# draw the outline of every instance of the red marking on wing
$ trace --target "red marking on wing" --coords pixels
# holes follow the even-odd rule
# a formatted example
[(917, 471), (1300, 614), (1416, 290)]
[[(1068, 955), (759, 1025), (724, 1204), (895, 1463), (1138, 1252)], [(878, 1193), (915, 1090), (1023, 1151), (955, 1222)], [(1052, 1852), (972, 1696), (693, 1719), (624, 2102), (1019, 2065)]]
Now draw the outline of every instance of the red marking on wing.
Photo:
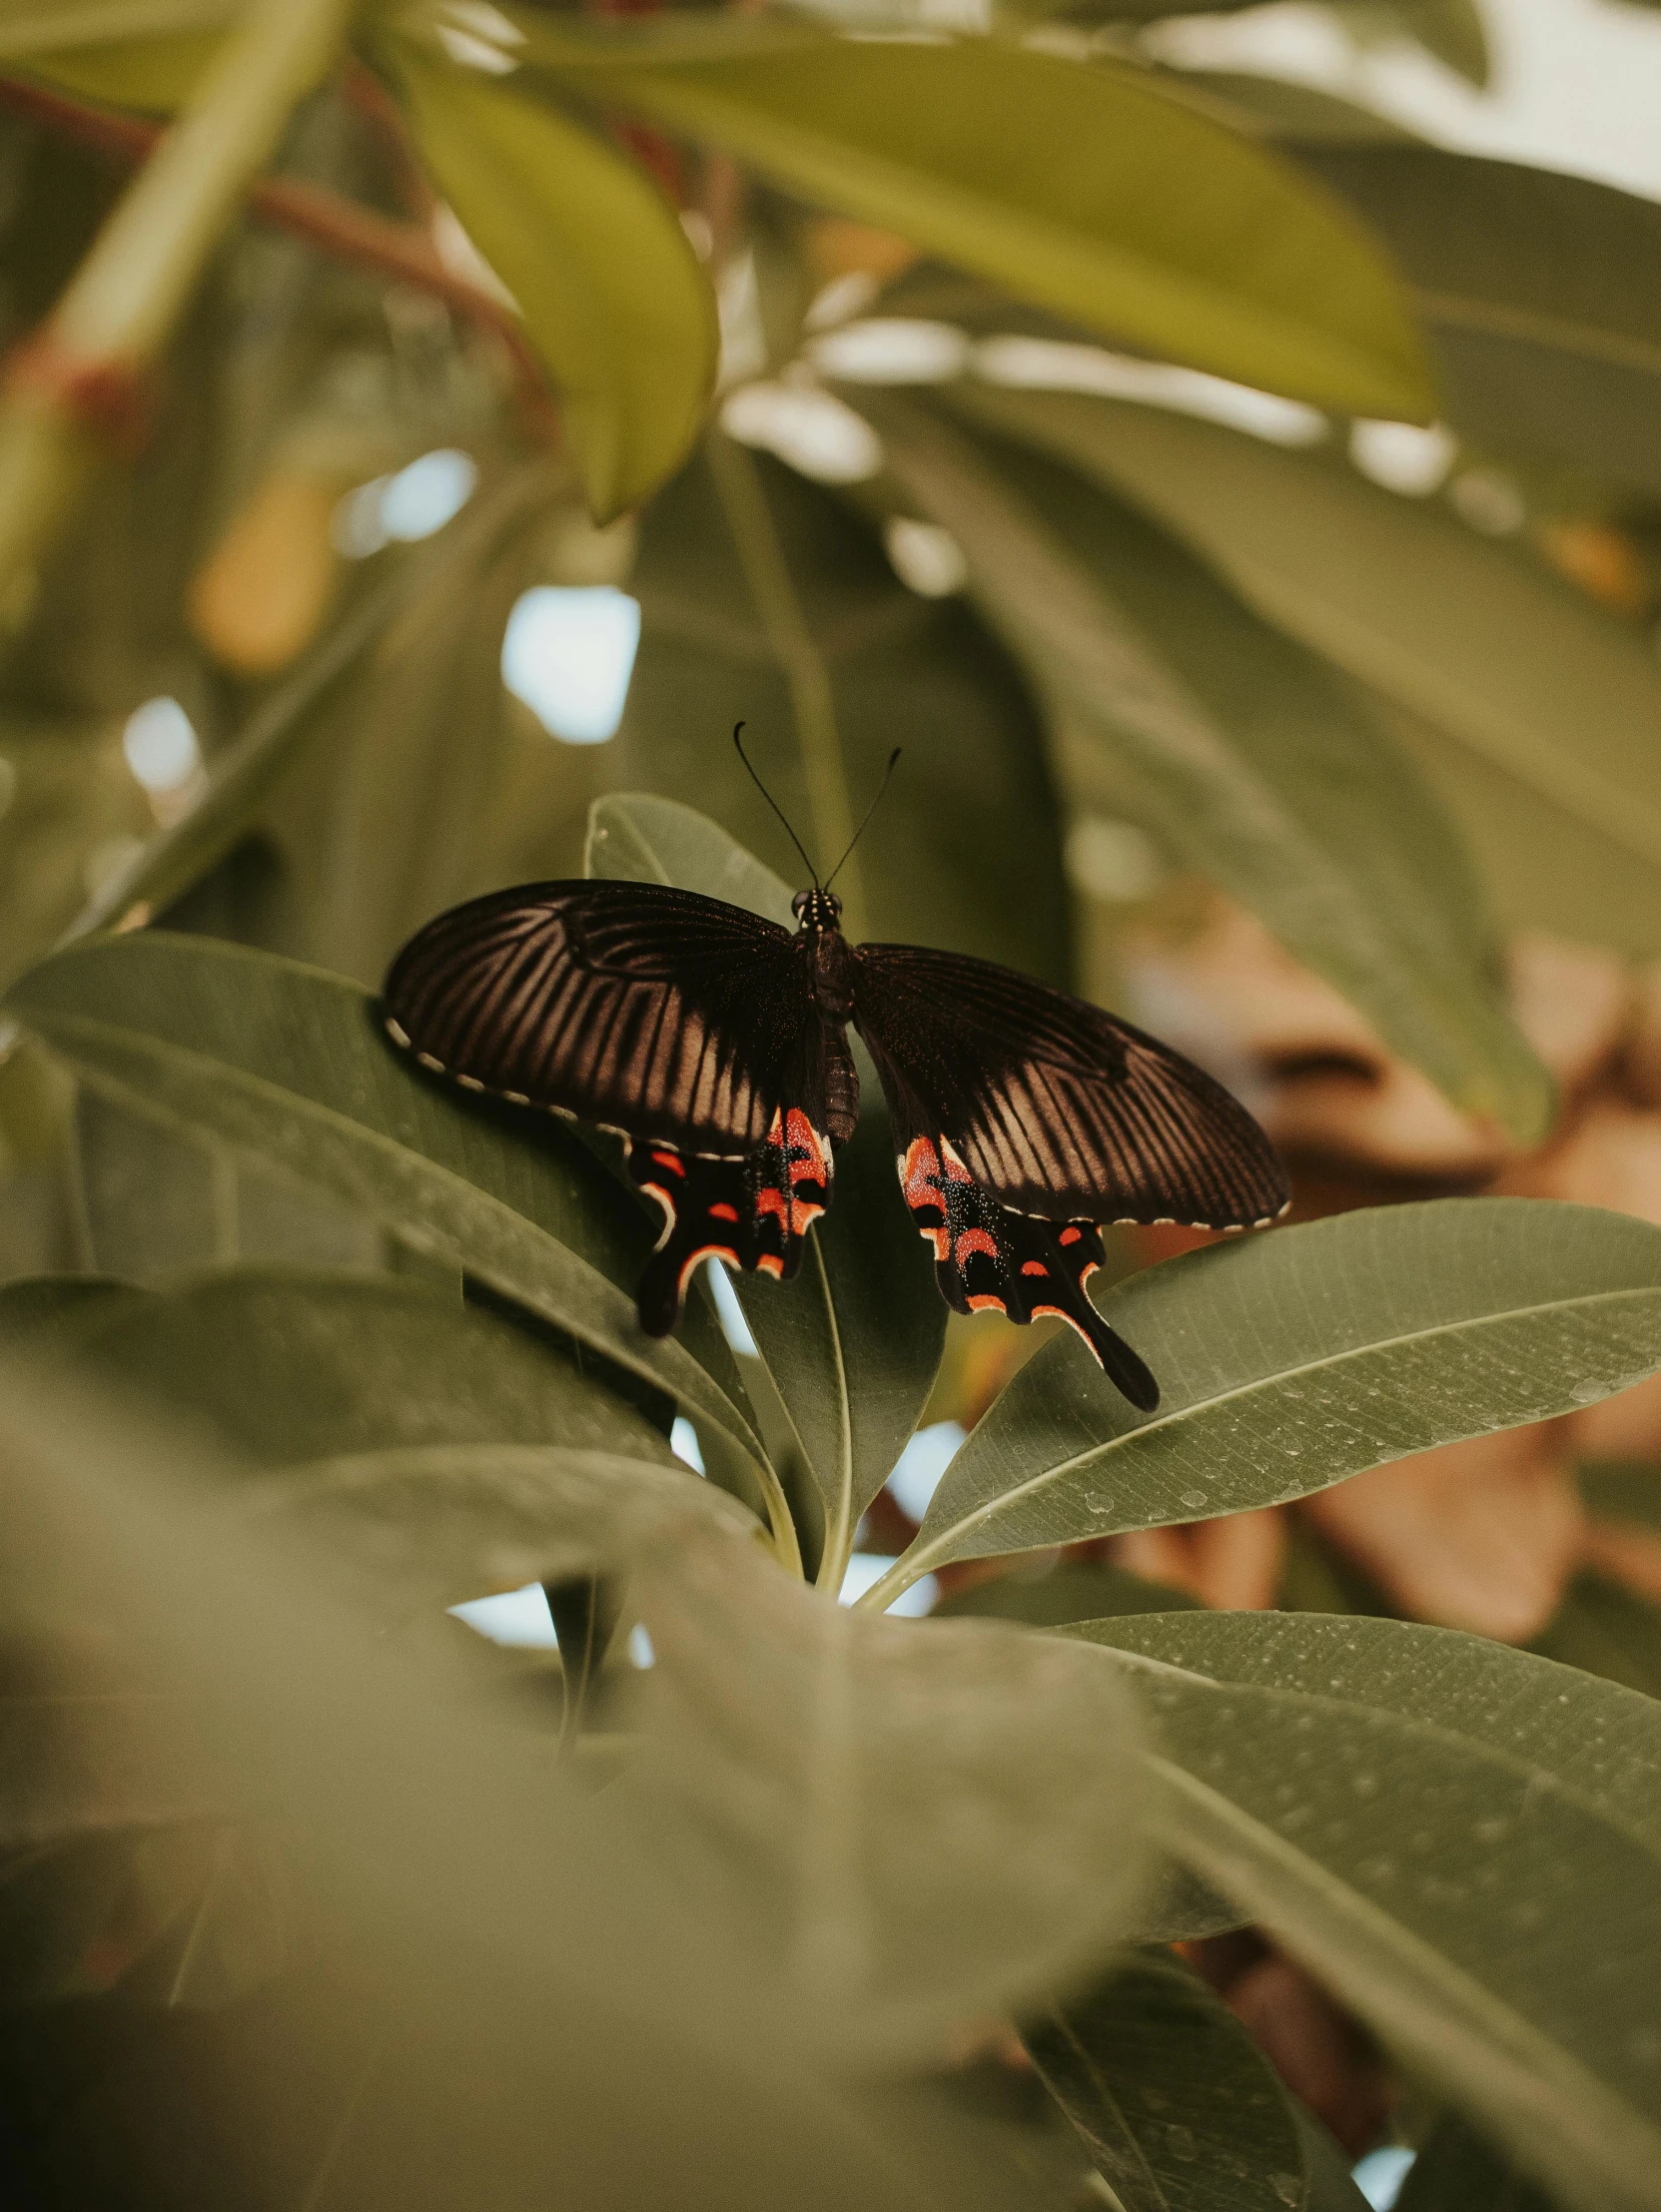
[(1077, 1225), (1069, 1224), (1060, 1230), (1059, 1241), (1064, 1246), (1068, 1246), (1081, 1240), (1083, 1232)]
[(973, 1295), (968, 1298), (969, 1309), (974, 1312), (991, 1311), (1007, 1315), (1007, 1308), (1003, 1299), (992, 1295)]
[(654, 1150), (650, 1156), (655, 1164), (683, 1178), (686, 1172), (684, 1164), (678, 1156), (672, 1153)]
[(708, 1218), (736, 1223), (739, 1217), (737, 1208), (731, 1204), (724, 1201), (718, 1201), (710, 1204), (707, 1209)]
[(1042, 1261), (1030, 1260), (1022, 1263), (1021, 1272), (1024, 1276), (1046, 1276), (1049, 1272), (1047, 1267)]
[(995, 1238), (986, 1229), (972, 1228), (961, 1232), (957, 1239), (954, 1255), (955, 1262), (961, 1269), (969, 1257), (976, 1253), (984, 1253), (996, 1262), (999, 1258), (999, 1249)]
[(920, 1207), (941, 1208), (940, 1188), (941, 1172), (939, 1157), (932, 1142), (924, 1136), (911, 1140), (900, 1172), (906, 1204), (914, 1210)]

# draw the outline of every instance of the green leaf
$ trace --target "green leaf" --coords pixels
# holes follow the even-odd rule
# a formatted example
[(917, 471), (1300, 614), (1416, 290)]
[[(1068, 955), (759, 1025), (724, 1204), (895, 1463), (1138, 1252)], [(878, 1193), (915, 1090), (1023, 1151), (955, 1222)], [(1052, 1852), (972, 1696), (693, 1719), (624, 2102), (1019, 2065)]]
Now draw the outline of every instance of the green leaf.
[[(262, 820), (274, 794), (332, 732), (329, 711), (370, 653), (401, 616), (413, 615), (429, 626), (434, 611), (467, 602), (475, 569), (546, 504), (551, 484), (546, 464), (538, 462), (512, 471), (477, 495), (432, 545), (402, 557), (289, 675), (266, 693), (241, 730), (213, 755), (200, 797), (173, 827), (157, 832), (82, 908), (69, 935), (81, 936), (128, 917), (147, 921), (201, 881)], [(377, 669), (377, 682), (385, 689), (389, 673)]]
[(1456, 2115), (1443, 2115), (1425, 2138), (1395, 2201), (1395, 2212), (1554, 2212), (1554, 2200), (1515, 2172), (1511, 2164)]
[(1385, 0), (1376, 11), (1363, 0), (1352, 18), (1386, 41), (1403, 37), (1413, 40), (1477, 90), (1485, 90), (1490, 82), (1491, 60), (1483, 19), (1474, 0)]
[(63, 1274), (18, 1278), (0, 1285), (0, 1341), (9, 1352), (39, 1330), (141, 1299), (144, 1294), (130, 1285), (107, 1276)]
[(52, 948), (86, 901), (86, 871), (100, 851), (118, 853), (144, 839), (154, 825), (150, 809), (122, 754), (119, 728), (113, 717), (24, 716), (8, 712), (0, 723), (0, 877), (5, 883), (4, 907), (0, 911), (0, 982), (8, 981)]
[(674, 1397), (749, 1453), (758, 1454), (729, 1352), (701, 1306), (688, 1307), (687, 1339), (650, 1340), (639, 1331), (628, 1286), (651, 1241), (644, 1215), (585, 1147), (551, 1118), (526, 1129), (419, 1080), (383, 1040), (370, 995), (345, 981), (264, 954), (152, 932), (93, 942), (57, 956), (24, 979), (7, 1001), (10, 1011), (90, 1084), (176, 1127), (206, 1134), (264, 1172), (317, 1188), (394, 1228), (415, 1247), (434, 1251)]
[(686, 804), (649, 793), (627, 792), (600, 798), (590, 809), (585, 854), (586, 871), (590, 876), (667, 885), (676, 884), (749, 911), (793, 930), (792, 889), (715, 822)]
[(429, 57), (422, 47), (401, 41), (393, 50), (395, 77), (421, 159), (468, 233), (520, 306), (528, 334), (555, 380), (567, 433), (592, 512), (603, 521), (640, 502), (679, 467), (698, 432), (713, 386), (718, 341), (714, 294), (673, 211), (646, 177), (589, 133), (503, 85)]
[(598, 1374), (513, 1326), (400, 1278), (321, 1270), (219, 1269), (177, 1289), (71, 1308), (54, 1325), (51, 1345), (137, 1398), (151, 1398), (194, 1423), (249, 1471), (344, 1459), (404, 1447), (482, 1443), (555, 1446), (676, 1465), (663, 1435)]
[(743, 718), (751, 757), (821, 873), (828, 873), (850, 842), (896, 743), (906, 747), (899, 771), (837, 883), (849, 936), (935, 944), (997, 960), (1060, 983), (1067, 979), (1069, 922), (1056, 804), (1032, 701), (1008, 657), (960, 599), (923, 599), (901, 584), (872, 529), (823, 488), (712, 430), (698, 458), (648, 510), (630, 588), (642, 606), (642, 632), (622, 725), (609, 750), (616, 779), (697, 806), (797, 885), (806, 882), (800, 857), (733, 753), (731, 727)]
[(1389, 1046), (1427, 1073), (1463, 1110), (1499, 1119), (1522, 1145), (1539, 1141), (1552, 1117), (1553, 1088), (1506, 1009), (1491, 930), (1461, 845), (1407, 760), (1359, 699), (1321, 662), (1248, 610), (1214, 572), (1150, 520), (1049, 459), (1002, 441), (969, 442), (920, 406), (885, 395), (872, 409), (899, 484), (963, 545), (983, 607), (1024, 657), (1062, 732), (1075, 793), (1141, 819), (1180, 860), (1251, 909), (1298, 959), (1328, 979), (1370, 1019)]
[(1304, 2155), (1289, 2099), (1268, 2062), (1236, 2018), (1202, 1980), (1166, 1951), (1139, 1954), (1103, 1985), (1080, 1998), (1056, 2006), (1022, 2033), (1038, 2072), (1076, 2128), (1125, 2212), (1293, 2212), (1305, 2202)]
[[(801, 1529), (804, 1557), (832, 1592), (841, 1584), (860, 1516), (884, 1484), (928, 1397), (944, 1345), (947, 1309), (934, 1284), (932, 1267), (898, 1191), (894, 1147), (874, 1069), (856, 1043), (864, 1109), (857, 1134), (836, 1153), (833, 1204), (810, 1231), (800, 1274), (788, 1285), (736, 1274), (733, 1282), (763, 1359), (777, 1386), (815, 1485), (818, 1524)], [(668, 883), (730, 901), (775, 920), (790, 920), (790, 891), (708, 819), (668, 801), (632, 796), (601, 800), (592, 812), (589, 871)]]
[(1143, 1577), (1105, 1560), (1064, 1557), (1029, 1574), (1014, 1570), (949, 1593), (932, 1608), (932, 1618), (987, 1617), (1015, 1621), (1038, 1629), (1105, 1617), (1146, 1612), (1166, 1613), (1199, 1605), (1179, 1589)]
[(1661, 433), (1656, 424), (1661, 384), (1661, 310), (1645, 277), (1661, 248), (1661, 212), (1652, 201), (1577, 177), (1420, 146), (1299, 148), (1297, 160), (1351, 204), (1391, 244), (1414, 289), (1415, 303), (1431, 334), (1449, 420), (1482, 451), (1519, 449), (1577, 463), (1654, 492), (1661, 489)]
[[(23, 45), (21, 53), (0, 28), (0, 57), (26, 69), (29, 75), (78, 98), (167, 115), (187, 104), (215, 57), (221, 40), (218, 35), (189, 33), (64, 50), (53, 46), (39, 52)], [(219, 10), (231, 21), (232, 9)]]
[(1166, 1839), (1194, 1870), (1238, 1900), (1415, 2067), (1585, 2212), (1648, 2207), (1661, 2154), (1661, 2040), (1654, 2032), (1654, 1991), (1661, 1966), (1661, 1831), (1633, 1816), (1633, 1769), (1661, 1772), (1661, 1710), (1648, 1700), (1477, 1638), (1403, 1624), (1282, 1616), (1190, 1614), (1101, 1623), (1068, 1633), (1131, 1653), (1160, 1748), (1153, 1763), (1167, 1793)]
[[(122, 1742), (131, 1802), (177, 1770), (208, 1799), (279, 1822), (301, 1918), (298, 1968), (259, 2003), (186, 2023), (185, 2064), (167, 2065), (165, 1997), (10, 2014), (2, 2056), (10, 2079), (42, 2080), (44, 2110), (9, 2113), (8, 2139), (51, 2152), (54, 2202), (101, 2204), (135, 2172), (165, 2202), (182, 2167), (214, 2177), (204, 2202), (322, 2202), (331, 2189), (365, 2205), (430, 2201), (436, 2176), (463, 2175), (462, 2195), (510, 2212), (546, 2207), (550, 2172), (584, 2204), (677, 2202), (687, 2212), (1057, 2212), (997, 2142), (953, 2124), (926, 2091), (898, 2084), (876, 2099), (828, 2061), (819, 1983), (775, 1942), (827, 1858), (793, 1857), (791, 1913), (772, 1923), (739, 1864), (725, 1896), (738, 1918), (700, 1910), (717, 1893), (686, 1815), (626, 1785), (594, 1793), (522, 1720), (480, 1704), (478, 1664), (462, 1637), (402, 1640), (396, 1653), (357, 1609), (334, 1603), (327, 1551), (302, 1554), (223, 1512), (223, 1480), (178, 1433), (93, 1416), (88, 1393), (0, 1395), (0, 1643), (46, 1618), (70, 1629), (72, 1657), (95, 1620), (128, 1680), (161, 1689)], [(981, 1802), (947, 1761), (923, 1781), (929, 1724), (898, 1728), (868, 1703), (869, 1725), (892, 1733), (899, 1802), (826, 1845), (832, 1867), (878, 1886), (914, 1865), (903, 1830), (907, 1793), (940, 1794), (943, 1820)], [(1105, 1758), (1066, 1877), (1051, 1889), (1052, 1933), (1100, 1909), (1101, 1884), (1119, 1881)], [(1088, 1744), (1124, 1703), (1095, 1663), (1040, 1756), (1076, 1790), (1064, 1743)], [(1011, 1886), (1019, 1913), (1029, 1877), (989, 1850), (974, 1900), (993, 1916)], [(727, 1644), (719, 1677), (747, 1713), (774, 1695), (765, 1673), (733, 1668)], [(798, 1626), (790, 1656), (807, 1694), (825, 1674), (817, 1641)], [(735, 1535), (718, 1556), (760, 1569), (776, 1593), (793, 1587)], [(774, 1795), (794, 1700), (751, 1798)], [(997, 1837), (1040, 1856), (1013, 1797)], [(949, 2002), (955, 1965), (956, 1941), (939, 1946), (936, 1987)], [(71, 1761), (87, 1707), (59, 1699)], [(1004, 1792), (994, 1741), (978, 1783), (991, 1799)], [(836, 1608), (795, 1589), (815, 1625)], [(932, 1703), (952, 1696), (944, 1646)], [(956, 1935), (978, 1945), (982, 1922), (971, 1910)], [(853, 1862), (881, 1832), (883, 1864)], [(73, 2087), (70, 2125), (51, 2089)], [(1013, 1699), (1004, 1729), (1031, 1726)], [(930, 2011), (928, 2054), (944, 2032)]]
[(1164, 357), (1351, 412), (1423, 418), (1433, 407), (1428, 375), (1394, 276), (1365, 231), (1275, 157), (1168, 98), (1138, 70), (1059, 59), (1005, 39), (865, 42), (769, 24), (638, 26), (610, 36), (522, 11), (520, 57), (586, 97), (631, 108), (672, 129), (726, 148), (788, 190), (900, 234), (1044, 307)]
[(1297, 1682), (1327, 1695), (1410, 1721), (1430, 1720), (1552, 1777), (1553, 1785), (1657, 1851), (1661, 1851), (1661, 1770), (1655, 1759), (1661, 1736), (1661, 1704), (1623, 1687), (1462, 1632), (1363, 1616), (1214, 1613), (1194, 1608), (1195, 1619), (1168, 1615), (1146, 1631), (1133, 1619), (1098, 1636), (1099, 1623), (1080, 1632), (1227, 1680), (1273, 1688)]
[(1556, 1615), (1531, 1646), (1540, 1655), (1661, 1699), (1661, 1607), (1628, 1587), (1585, 1570), (1570, 1582)]
[(1137, 499), (1206, 555), (1266, 617), (1429, 724), (1443, 748), (1464, 753), (1491, 783), (1545, 803), (1593, 874), (1614, 866), (1630, 886), (1629, 941), (1655, 950), (1661, 939), (1661, 670), (1642, 636), (1514, 551), (1482, 538), (1434, 507), (1384, 491), (1352, 471), (1218, 426), (1153, 408), (1064, 394), (985, 390), (974, 393), (976, 417), (1058, 456), (1090, 478)]
[(187, 100), (239, 11), (234, 0), (11, 0), (0, 8), (0, 65), (25, 68), (31, 74), (81, 97), (130, 107), (172, 110)]
[(648, 1811), (661, 1791), (682, 1840), (664, 1852), (665, 1874), (679, 1889), (688, 1877), (680, 1858), (710, 1866), (717, 1910), (759, 1975), (813, 1994), (826, 2044), (856, 2066), (939, 2050), (962, 2021), (1032, 1999), (1097, 1962), (1133, 1917), (1145, 1875), (1129, 1711), (1104, 1699), (1088, 1668), (1048, 1669), (1035, 1655), (1070, 1650), (1058, 1640), (985, 1623), (879, 1622), (785, 1577), (754, 1548), (728, 1544), (683, 1546), (637, 1567), (632, 1589), (657, 1657), (649, 1680), (655, 1760), (649, 1777), (637, 1777)]
[(1370, 1208), (1196, 1251), (1136, 1275), (1101, 1300), (1101, 1309), (1154, 1369), (1164, 1396), (1156, 1414), (1136, 1416), (1072, 1335), (1048, 1344), (1015, 1375), (952, 1460), (904, 1561), (860, 1602), (879, 1604), (942, 1561), (1014, 1552), (1276, 1504), (1437, 1444), (1570, 1412), (1629, 1386), (1661, 1365), (1661, 1231), (1628, 1216), (1544, 1200), (1484, 1198)]
[(1308, 2192), (1303, 2212), (1369, 2212), (1370, 2199), (1363, 2194), (1352, 2177), (1350, 2162), (1328, 2130), (1300, 2104), (1292, 2105), (1308, 2176)]
[[(464, 1941), (494, 1919), (505, 1883), (545, 1935), (536, 1863), (546, 1861), (564, 1892), (550, 1907), (570, 1953), (543, 2001), (610, 2014), (618, 1986), (589, 1974), (610, 1946), (620, 1967), (646, 1933), (662, 1949), (656, 2001), (693, 2002), (715, 2048), (784, 2038), (817, 2073), (933, 2061), (962, 2019), (1040, 1994), (1100, 1958), (1132, 1907), (1143, 1869), (1132, 1699), (1101, 1653), (988, 1625), (872, 1621), (780, 1573), (733, 1510), (684, 1470), (650, 1471), (640, 1484), (590, 1470), (591, 1534), (608, 1570), (623, 1573), (655, 1656), (647, 1672), (621, 1661), (605, 1685), (618, 1765), (611, 1787), (580, 1802), (519, 1726), (479, 1708), (476, 1665), (444, 1668), (438, 1639), (401, 1638), (396, 1671), (361, 1642), (361, 1606), (336, 1607), (341, 1521), (268, 1537), (274, 1485), (239, 1483), (179, 1430), (106, 1414), (76, 1368), (67, 1392), (9, 1375), (0, 1408), (8, 1597), (21, 1566), (39, 1617), (99, 1618), (132, 1642), (135, 1674), (192, 1699), (183, 1716), (159, 1697), (127, 1760), (126, 1780), (144, 1787), (146, 1745), (173, 1750), (181, 1779), (228, 1813), (280, 1804), (305, 1867), (324, 1872), (339, 1835), (370, 1814), (374, 1834), (408, 1779), (402, 1691), (432, 1705), (425, 1806), (404, 1848), (451, 1876), (432, 1905), (444, 1940)], [(199, 1629), (164, 1617), (199, 1574), (213, 1577), (201, 1624), (243, 1620), (241, 1643), (206, 1689), (177, 1672)], [(339, 1699), (310, 1724), (295, 1685), (315, 1683), (326, 1656), (342, 1671)], [(268, 1672), (267, 1627), (288, 1629), (290, 1682)], [(119, 1571), (148, 1583), (131, 1606), (111, 1605), (108, 1585)], [(366, 1775), (351, 1741), (381, 1706)], [(71, 1755), (86, 1717), (60, 1704), (61, 1735)], [(481, 1834), (495, 1879), (470, 1868)], [(75, 1519), (99, 1511), (97, 1534), (76, 1540)], [(359, 1907), (378, 1931), (391, 1897)], [(448, 1737), (452, 1721), (472, 1731), (472, 1750)], [(390, 1893), (414, 1871), (404, 1864), (385, 1875)], [(126, 1506), (101, 1513), (106, 1489)]]

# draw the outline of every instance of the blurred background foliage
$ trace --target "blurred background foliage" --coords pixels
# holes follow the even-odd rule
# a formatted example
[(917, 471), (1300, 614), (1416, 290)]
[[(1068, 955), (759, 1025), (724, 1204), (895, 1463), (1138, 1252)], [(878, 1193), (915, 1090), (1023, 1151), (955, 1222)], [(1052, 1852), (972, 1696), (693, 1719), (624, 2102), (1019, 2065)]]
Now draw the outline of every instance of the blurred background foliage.
[[(510, 881), (578, 874), (594, 800), (644, 790), (695, 805), (790, 881), (800, 864), (729, 750), (737, 719), (814, 856), (840, 851), (896, 742), (906, 760), (844, 881), (852, 932), (959, 948), (1071, 987), (1169, 1036), (1242, 1090), (1289, 1156), (1303, 1219), (1367, 1203), (1482, 1190), (1577, 1199), (1661, 1220), (1661, 209), (1614, 186), (1426, 143), (1395, 119), (1288, 78), (1201, 64), (1152, 0), (959, 9), (912, 0), (731, 12), (458, 1), (295, 8), (317, 43), (263, 112), (273, 160), (227, 182), (165, 330), (60, 309), (158, 133), (282, 13), (209, 0), (0, 4), (0, 982), (11, 984), (69, 934), (154, 923), (291, 957), (374, 986), (403, 938), (443, 905)], [(1119, 1536), (988, 1584), (979, 1562), (942, 1572), (951, 1607), (1053, 1621), (1135, 1608), (1140, 1576), (1199, 1603), (1389, 1614), (1478, 1631), (1661, 1694), (1661, 1400), (1655, 1389), (1375, 1471), (1293, 1507)], [(74, 1086), (13, 1030), (0, 1066), (0, 1278), (79, 1269), (146, 1283), (233, 1261), (454, 1274), (359, 1215)], [(1489, 38), (1470, 0), (1338, 0), (1320, 17), (1359, 56), (1413, 45), (1477, 89), (1490, 79)], [(1270, 2050), (1352, 2149), (1378, 2130), (1373, 2052), (1338, 2065), (1325, 2026)], [(951, 1331), (927, 1421), (969, 1428), (1032, 1344), (990, 1321)], [(1450, 2206), (1491, 2153), (1444, 2126), (1405, 2203)], [(862, 1546), (898, 1551), (927, 1498), (896, 1484), (869, 1511)], [(1153, 1231), (1120, 1239), (1122, 1273), (1196, 1239)], [(1219, 1987), (1288, 1962), (1259, 1952), (1212, 1959)], [(661, 1449), (662, 1408), (640, 1384), (639, 1448)], [(97, 337), (69, 370), (43, 340)]]

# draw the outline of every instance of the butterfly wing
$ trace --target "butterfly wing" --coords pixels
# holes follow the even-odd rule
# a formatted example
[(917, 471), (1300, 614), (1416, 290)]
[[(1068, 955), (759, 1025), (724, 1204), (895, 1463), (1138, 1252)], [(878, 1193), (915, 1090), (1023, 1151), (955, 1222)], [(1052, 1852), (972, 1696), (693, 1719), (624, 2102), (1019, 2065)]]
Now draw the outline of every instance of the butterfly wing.
[(668, 887), (605, 880), (528, 885), (469, 902), (429, 922), (397, 956), (384, 987), (385, 1023), (395, 1043), (466, 1090), (591, 1120), (627, 1136), (631, 1174), (663, 1206), (667, 1224), (638, 1291), (642, 1324), (655, 1335), (672, 1328), (692, 1269), (712, 1251), (738, 1265), (788, 1275), (799, 1262), (803, 1229), (830, 1199), (830, 1137), (848, 1134), (857, 1108), (853, 1072), (840, 1036), (825, 1029), (798, 941), (777, 925), (729, 905)]
[(1282, 1166), (1255, 1122), (1224, 1088), (1171, 1049), (1104, 1012), (989, 963), (923, 949), (865, 944), (857, 949), (854, 1019), (873, 1054), (899, 1141), (901, 1180), (920, 1231), (934, 1242), (941, 1290), (960, 1309), (996, 1308), (1021, 1321), (1056, 1312), (1078, 1329), (1126, 1395), (1149, 1410), (1159, 1401), (1155, 1379), (1096, 1313), (1082, 1286), (1104, 1257), (1096, 1223), (1181, 1221), (1221, 1230), (1262, 1225), (1285, 1208), (1289, 1195)]

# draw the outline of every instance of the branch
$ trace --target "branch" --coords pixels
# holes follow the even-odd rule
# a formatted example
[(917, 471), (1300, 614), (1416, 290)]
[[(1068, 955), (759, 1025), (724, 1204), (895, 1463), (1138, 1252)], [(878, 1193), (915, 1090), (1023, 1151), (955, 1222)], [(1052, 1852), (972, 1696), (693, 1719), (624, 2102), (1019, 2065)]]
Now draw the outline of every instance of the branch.
[(296, 105), (335, 67), (355, 0), (251, 0), (184, 107), (119, 198), (45, 323), (13, 354), (0, 386), (0, 622), (15, 630), (26, 619), (38, 587), (41, 563), (71, 517), (108, 446), (134, 428), (145, 377), (183, 316), (210, 257), (275, 148)]
[[(512, 359), (527, 424), (542, 440), (555, 440), (559, 424), (543, 369), (512, 307), (446, 267), (426, 233), (416, 225), (396, 223), (339, 194), (290, 179), (269, 177), (254, 184), (245, 203), (251, 214), (344, 260), (400, 280), (438, 298), (462, 320), (495, 333)], [(100, 108), (17, 78), (0, 77), (0, 105), (59, 135), (130, 166), (145, 161), (165, 132), (160, 126)], [(87, 394), (84, 409), (111, 427), (111, 409)]]

